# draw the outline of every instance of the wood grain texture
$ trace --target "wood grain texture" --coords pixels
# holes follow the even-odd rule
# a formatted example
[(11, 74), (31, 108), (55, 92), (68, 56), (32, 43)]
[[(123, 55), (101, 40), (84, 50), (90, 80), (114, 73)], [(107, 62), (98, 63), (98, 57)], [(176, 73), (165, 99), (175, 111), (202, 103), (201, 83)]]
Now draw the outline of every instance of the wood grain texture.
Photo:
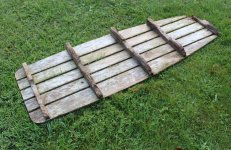
[(69, 42), (68, 44), (67, 42), (66, 47), (66, 48), (69, 54), (72, 58), (78, 68), (82, 74), (83, 76), (87, 81), (94, 92), (98, 98), (102, 98), (103, 96), (102, 92), (100, 90), (94, 80), (91, 76), (89, 71), (82, 63), (79, 56), (77, 54)]

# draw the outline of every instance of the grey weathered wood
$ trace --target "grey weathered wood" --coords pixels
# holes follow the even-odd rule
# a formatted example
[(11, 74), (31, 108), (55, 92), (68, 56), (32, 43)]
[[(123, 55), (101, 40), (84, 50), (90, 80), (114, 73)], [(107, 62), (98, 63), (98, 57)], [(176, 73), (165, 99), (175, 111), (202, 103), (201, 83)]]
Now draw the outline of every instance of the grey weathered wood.
[(169, 44), (175, 49), (183, 56), (185, 57), (186, 55), (185, 51), (182, 45), (181, 45), (174, 39), (169, 36), (155, 23), (154, 22), (150, 17), (146, 20), (148, 21), (146, 22), (149, 27), (157, 33)]
[(69, 42), (68, 44), (67, 42), (66, 47), (66, 48), (69, 54), (72, 58), (75, 63), (78, 67), (80, 71), (83, 75), (84, 77), (88, 82), (90, 86), (93, 90), (97, 96), (98, 98), (102, 98), (103, 96), (102, 92), (100, 90), (94, 80), (91, 76), (89, 72), (89, 70), (87, 70), (87, 69), (82, 63), (79, 56), (77, 54)]
[(152, 71), (150, 67), (147, 63), (139, 54), (135, 52), (132, 46), (125, 41), (124, 42), (124, 37), (118, 32), (116, 28), (112, 27), (111, 30), (111, 35), (115, 38), (117, 42), (121, 44), (132, 56), (143, 68), (148, 74), (152, 74)]
[[(121, 52), (113, 55), (86, 66), (92, 74), (92, 77), (98, 82), (94, 75), (94, 72), (110, 66), (131, 57), (128, 52), (124, 51)], [(44, 92), (53, 88), (58, 87), (63, 84), (72, 81), (72, 79), (75, 80), (81, 77), (81, 75), (78, 71), (74, 71), (73, 73), (70, 72), (66, 75), (64, 74), (60, 76), (56, 77), (52, 79), (39, 84), (38, 85), (39, 90), (43, 93)], [(159, 46), (165, 43), (162, 38), (157, 38), (142, 44), (136, 46), (134, 49), (137, 53), (141, 53), (141, 55), (144, 56), (142, 53), (147, 51), (147, 50), (151, 51), (155, 50), (154, 48)], [(194, 33), (185, 37), (184, 40), (179, 39), (182, 43), (183, 44), (189, 44), (193, 39), (197, 40), (201, 38), (201, 35), (203, 38), (205, 34), (212, 34), (208, 31), (206, 30), (202, 30), (197, 33)], [(178, 38), (200, 29), (202, 28), (202, 26), (197, 24), (193, 25), (189, 25), (192, 27), (190, 28), (196, 27), (195, 30), (188, 30), (185, 32), (179, 32), (182, 34), (178, 34), (177, 30), (172, 33), (168, 33), (172, 36)], [(33, 97), (33, 93), (28, 89), (26, 89), (21, 91), (24, 99), (27, 99)], [(148, 61), (155, 58), (151, 56), (154, 55), (159, 56), (154, 52), (153, 54), (148, 56), (146, 54), (144, 58), (144, 59), (149, 58)], [(50, 91), (46, 94), (49, 95)], [(186, 27), (184, 28), (191, 29), (187, 27)], [(181, 31), (185, 31), (183, 30), (178, 30)], [(76, 76), (73, 75), (76, 73)], [(186, 37), (190, 36), (189, 37), (189, 38)], [(165, 50), (162, 51), (165, 52)], [(55, 94), (50, 94), (53, 95)]]
[[(89, 89), (82, 90), (82, 91), (69, 96), (64, 99), (61, 100), (53, 103), (49, 105), (48, 106), (49, 113), (51, 113), (54, 118), (67, 113), (71, 111), (73, 111), (79, 108), (90, 104), (98, 100), (98, 99), (93, 92), (88, 88)], [(107, 84), (110, 84), (115, 83), (116, 85), (115, 78), (119, 81), (123, 81), (126, 82), (124, 86), (120, 86), (119, 85), (120, 89), (116, 88), (115, 91), (119, 92), (122, 88), (123, 89), (132, 85), (134, 81), (137, 81), (136, 83), (140, 82), (148, 78), (147, 74), (139, 67), (137, 68), (133, 68), (135, 69), (124, 73), (117, 76), (113, 79), (110, 80), (106, 80), (107, 83), (103, 83), (98, 86), (104, 87), (102, 86), (107, 86)], [(185, 58), (178, 54), (179, 53), (175, 51), (171, 53), (170, 53), (159, 58), (160, 63), (156, 63), (157, 59), (148, 63), (155, 68), (153, 70), (163, 71), (166, 67), (169, 67), (183, 59)], [(213, 35), (208, 37), (189, 45), (185, 47), (185, 50), (187, 54), (187, 56), (190, 55), (210, 42), (216, 38), (217, 36)], [(30, 113), (30, 117), (34, 122), (39, 123), (45, 122), (45, 121), (41, 116), (41, 111), (42, 110), (38, 109)], [(135, 78), (137, 77), (136, 74), (140, 74), (142, 71), (144, 75), (140, 75), (142, 76), (138, 79), (138, 81)], [(109, 92), (107, 93), (115, 93), (109, 89), (108, 88)], [(127, 81), (126, 80), (128, 76), (132, 77)], [(167, 59), (173, 60), (165, 62), (166, 58)], [(69, 104), (67, 105), (64, 104)]]
[[(53, 102), (66, 96), (88, 87), (87, 81), (80, 79), (73, 82), (67, 84), (58, 88), (48, 92), (41, 96), (44, 96), (45, 103), (48, 104)], [(98, 72), (92, 74), (92, 76), (95, 80), (97, 84), (98, 83), (116, 75), (122, 72), (129, 70), (138, 66), (137, 62), (130, 58), (125, 61), (120, 63), (113, 66), (111, 66)], [(167, 44), (158, 47), (150, 50), (146, 52), (141, 55), (146, 61), (149, 61), (154, 60), (159, 57), (167, 54), (174, 51), (174, 49)], [(184, 46), (188, 45), (194, 42), (204, 38), (211, 35), (211, 32), (210, 32), (205, 29), (204, 29), (189, 35), (185, 37), (178, 39), (178, 43), (179, 42)], [(28, 110), (29, 111), (33, 111), (34, 107), (33, 108)], [(157, 69), (154, 73), (158, 72), (158, 70)], [(109, 94), (105, 93), (103, 94), (107, 95)], [(67, 89), (69, 90), (67, 92), (66, 88)]]
[(193, 21), (194, 20), (206, 28), (210, 31), (215, 35), (219, 35), (219, 31), (210, 23), (206, 20), (201, 20), (195, 16), (192, 16)]
[(26, 76), (30, 84), (32, 90), (36, 98), (37, 102), (38, 103), (40, 108), (41, 108), (43, 115), (46, 119), (49, 119), (50, 118), (46, 108), (43, 102), (43, 99), (42, 99), (38, 90), (33, 80), (33, 78), (30, 70), (27, 64), (25, 63), (22, 64), (24, 70), (26, 74)]
[[(59, 75), (74, 69), (76, 68), (76, 66), (73, 61), (68, 61), (64, 63), (51, 68), (33, 75), (35, 83), (39, 83), (43, 81)], [(114, 44), (109, 46), (108, 46), (81, 57), (82, 63), (85, 65), (101, 59), (108, 56), (121, 51), (123, 50), (123, 47), (119, 44)], [(188, 18), (183, 19), (175, 22), (171, 24), (163, 25), (162, 28), (166, 33), (173, 34), (184, 34), (184, 32), (180, 30), (187, 28), (188, 29), (190, 30), (189, 31), (194, 30), (199, 26), (200, 28), (201, 26), (202, 25), (193, 26), (189, 28), (186, 26), (190, 24), (195, 25), (193, 20)], [(138, 49), (142, 50), (145, 45), (146, 44), (139, 44), (144, 42), (157, 37), (158, 36), (155, 32), (151, 31), (147, 32), (131, 38), (127, 39), (127, 42), (133, 46), (135, 50)], [(20, 89), (23, 89), (29, 86), (27, 79), (22, 79), (17, 81)], [(150, 28), (145, 25), (146, 29)], [(163, 42), (161, 40), (160, 38), (159, 43)], [(187, 29), (185, 33), (188, 33)], [(179, 28), (179, 33), (175, 31), (178, 31)], [(177, 36), (178, 38), (181, 36)], [(137, 49), (136, 45), (138, 45)], [(42, 91), (39, 92), (43, 93)]]
[[(29, 65), (32, 71), (32, 74), (34, 74), (38, 72), (40, 72), (49, 68), (51, 68), (58, 65), (71, 59), (67, 52), (66, 51), (62, 51), (62, 52), (56, 54), (41, 60)], [(79, 45), (74, 47), (75, 50), (79, 49), (78, 50), (78, 52), (76, 51), (79, 56), (81, 56), (94, 51), (98, 49), (102, 48), (115, 43), (115, 40), (109, 35), (107, 35), (100, 38), (96, 39), (90, 41)], [(120, 31), (120, 32), (126, 39), (134, 36), (135, 35), (148, 31), (149, 29), (145, 24), (130, 28)], [(156, 23), (160, 26), (186, 18), (186, 16), (178, 16), (176, 17), (170, 18), (157, 21)], [(22, 68), (15, 73), (15, 77), (17, 81), (18, 80), (26, 77), (25, 74), (25, 73)], [(191, 19), (187, 18), (188, 21), (191, 21)]]
[[(58, 64), (54, 67), (43, 70), (37, 73), (33, 73), (34, 83), (38, 82), (36, 85), (46, 107), (51, 119), (92, 103), (98, 100), (98, 99), (94, 92), (89, 86), (88, 81), (84, 79), (81, 73), (73, 61), (69, 60), (63, 63)], [(123, 50), (123, 47), (118, 44), (113, 43), (99, 49), (93, 49), (88, 51), (87, 47), (85, 55), (79, 55), (82, 62), (88, 70), (95, 82), (103, 93), (105, 97), (131, 86), (147, 78), (148, 75), (131, 56), (127, 51)], [(184, 58), (179, 54), (161, 38), (157, 37), (157, 33), (150, 31), (150, 27), (143, 25), (138, 27), (141, 29), (147, 28), (145, 32), (140, 32), (139, 35), (131, 33), (134, 36), (126, 40), (130, 45), (133, 45), (134, 51), (142, 57), (152, 68), (153, 73), (156, 74), (175, 63), (178, 62)], [(202, 29), (203, 26), (191, 19), (185, 18), (160, 27), (171, 37), (174, 37), (179, 43), (188, 48), (187, 56), (191, 54), (197, 50), (198, 45), (202, 46), (206, 44), (217, 36), (211, 36), (212, 33), (206, 29)], [(23, 98), (28, 99), (24, 102), (32, 120), (37, 123), (45, 122), (46, 121), (31, 88), (28, 88), (28, 79), (22, 79), (16, 82), (20, 82), (27, 81), (20, 86), (27, 89), (22, 90)], [(58, 74), (56, 71), (60, 65), (65, 69), (68, 65), (70, 61), (73, 64), (68, 68), (71, 70), (61, 70)], [(40, 78), (44, 72), (48, 78)], [(137, 33), (140, 31), (133, 30), (135, 31), (129, 30)], [(107, 47), (113, 46), (113, 50)], [(165, 30), (174, 32), (168, 33)], [(129, 33), (124, 35), (129, 37)], [(92, 60), (91, 56), (96, 56)], [(105, 53), (100, 53), (104, 50)], [(76, 73), (77, 76), (73, 77)], [(108, 52), (112, 50), (112, 53)]]

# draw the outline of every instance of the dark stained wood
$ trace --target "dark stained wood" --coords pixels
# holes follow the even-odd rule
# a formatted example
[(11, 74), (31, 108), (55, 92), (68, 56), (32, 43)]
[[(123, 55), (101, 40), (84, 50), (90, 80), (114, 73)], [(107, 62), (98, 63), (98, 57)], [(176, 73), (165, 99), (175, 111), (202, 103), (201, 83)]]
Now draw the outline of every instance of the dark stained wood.
[(145, 60), (140, 55), (134, 51), (132, 46), (130, 45), (125, 41), (124, 40), (125, 38), (118, 32), (116, 28), (112, 27), (111, 30), (111, 34), (115, 40), (123, 46), (132, 56), (143, 68), (149, 75), (152, 74), (152, 70)]
[(192, 16), (193, 21), (194, 20), (206, 28), (210, 31), (215, 35), (219, 35), (220, 34), (218, 30), (210, 23), (206, 20), (201, 20), (195, 16)]
[(186, 53), (183, 46), (180, 44), (174, 39), (173, 39), (164, 32), (160, 27), (161, 26), (158, 26), (150, 17), (146, 20), (148, 21), (146, 22), (149, 27), (155, 32), (161, 36), (164, 40), (176, 50), (183, 56), (185, 57), (186, 55)]
[(34, 94), (40, 107), (42, 112), (45, 119), (49, 119), (50, 118), (47, 110), (44, 104), (44, 102), (39, 92), (37, 87), (34, 82), (31, 72), (28, 65), (25, 63), (22, 64), (22, 65), (26, 74), (26, 76), (28, 80)]
[(102, 92), (101, 92), (93, 78), (91, 76), (88, 70), (87, 69), (82, 63), (79, 56), (77, 54), (69, 42), (68, 44), (67, 42), (66, 47), (67, 51), (72, 58), (74, 62), (78, 67), (80, 71), (83, 75), (84, 77), (88, 82), (90, 86), (95, 93), (98, 98), (102, 98), (103, 96)]

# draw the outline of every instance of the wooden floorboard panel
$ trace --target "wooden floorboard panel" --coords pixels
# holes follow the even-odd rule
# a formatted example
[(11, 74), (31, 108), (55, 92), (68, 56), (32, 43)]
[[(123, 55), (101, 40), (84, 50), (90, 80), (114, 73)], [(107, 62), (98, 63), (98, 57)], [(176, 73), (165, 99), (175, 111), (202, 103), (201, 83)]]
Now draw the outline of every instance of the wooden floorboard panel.
[[(67, 84), (61, 88), (60, 89), (56, 89), (44, 95), (44, 96), (46, 95), (47, 96), (43, 98), (47, 101), (45, 101), (46, 104), (51, 102), (57, 99), (57, 97), (60, 98), (64, 97), (64, 95), (69, 93), (70, 94), (74, 93), (76, 91), (81, 90), (89, 86), (88, 85), (86, 82), (86, 81), (79, 79), (81, 80), (77, 80), (74, 82)], [(121, 64), (113, 66), (110, 71), (109, 69), (110, 67), (102, 73), (108, 74), (109, 72), (109, 76), (106, 77), (109, 77), (113, 75), (114, 75), (112, 70), (116, 70), (113, 72), (116, 74), (120, 71), (116, 72), (117, 70), (121, 70), (124, 68), (130, 69), (135, 67), (139, 65), (132, 59), (131, 60), (132, 63), (128, 63), (129, 58), (127, 61), (123, 62), (124, 65), (121, 65)], [(162, 55), (166, 54), (165, 51), (160, 51), (163, 50), (166, 48), (170, 48), (170, 51), (166, 52), (168, 53), (172, 51), (171, 47), (165, 47), (165, 45), (161, 46), (163, 47), (158, 47), (162, 49), (160, 49), (156, 50), (159, 51), (159, 55), (156, 55), (156, 53), (152, 53), (154, 54), (152, 59), (154, 60), (149, 63), (152, 67), (153, 68), (155, 68), (152, 64), (151, 62), (155, 62), (155, 60), (161, 60), (162, 57), (166, 57), (167, 56), (163, 56), (157, 59), (154, 59), (154, 58), (158, 57)], [(197, 37), (197, 40), (201, 39), (207, 36), (211, 35), (211, 33), (209, 31), (208, 34), (204, 34), (203, 30), (199, 32), (202, 32), (201, 37), (197, 36), (196, 37), (191, 39), (191, 40), (191, 43), (195, 41)], [(169, 59), (169, 61), (166, 61), (165, 68), (168, 67), (169, 63), (171, 66), (172, 62), (176, 59)], [(93, 76), (95, 78), (96, 82), (100, 82), (98, 81), (102, 80), (102, 76), (98, 75), (99, 76), (94, 76), (94, 73)], [(185, 44), (183, 45), (187, 45), (190, 43), (185, 43), (184, 41), (180, 41), (180, 39), (179, 38), (179, 42)], [(153, 69), (153, 71), (155, 74), (160, 71), (157, 69), (158, 70)], [(33, 98), (32, 100), (28, 100), (32, 103), (36, 103), (36, 100), (35, 102)], [(103, 91), (102, 86), (99, 85), (100, 89)], [(103, 92), (104, 93), (104, 96), (108, 96), (108, 94)], [(128, 67), (124, 67), (125, 64)], [(171, 55), (168, 58), (173, 56)], [(68, 89), (68, 91), (64, 90), (67, 89)], [(186, 40), (186, 41), (190, 42), (190, 41)], [(174, 52), (174, 56), (176, 55)], [(149, 57), (152, 55), (148, 55)], [(165, 64), (163, 63), (161, 62), (161, 64)], [(31, 111), (30, 109), (27, 111)], [(106, 81), (103, 82), (107, 82), (107, 79)], [(175, 58), (178, 59), (178, 57)], [(106, 88), (109, 89), (111, 88)], [(27, 107), (30, 108), (32, 107)]]
[[(49, 118), (44, 117), (43, 113), (40, 108), (23, 69), (19, 69), (15, 74), (16, 79), (25, 105), (31, 119), (36, 123), (41, 123), (65, 114), (95, 102), (99, 99), (90, 87), (88, 82), (83, 76), (76, 65), (71, 59), (66, 50), (29, 65), (28, 66), (31, 71), (35, 85), (46, 109)], [(88, 70), (88, 75), (102, 93), (103, 97), (107, 97), (113, 94), (130, 87), (148, 78), (150, 74), (147, 73), (131, 55), (127, 50), (114, 40), (110, 34), (102, 37), (73, 47), (73, 53), (76, 54), (81, 62), (82, 67)], [(122, 35), (121, 36), (134, 52), (134, 53), (139, 55), (148, 66), (153, 74), (157, 74), (169, 67), (179, 62), (185, 58), (182, 56), (161, 37), (148, 26), (145, 23), (128, 29), (122, 30), (117, 33)], [(181, 45), (182, 45), (187, 57), (218, 37), (202, 25), (194, 20), (190, 17), (183, 16), (179, 16), (154, 22), (165, 35), (167, 37), (171, 38)]]
[[(178, 39), (178, 42), (183, 45), (183, 46), (193, 42), (206, 36), (208, 36), (212, 33), (204, 29), (189, 35), (185, 37)], [(115, 64), (114, 61), (117, 61), (121, 59), (124, 60), (124, 58), (130, 58), (131, 56), (125, 51), (120, 52), (122, 53), (116, 53), (120, 55), (112, 55), (112, 58), (97, 64), (97, 65), (92, 66), (88, 68), (90, 71), (91, 72), (95, 72), (93, 71), (97, 68), (98, 69), (102, 67), (106, 64), (111, 63)], [(34, 95), (31, 88), (27, 88), (27, 89), (21, 91), (22, 93), (23, 99), (28, 99), (34, 96)], [(55, 89), (44, 94), (41, 95), (45, 97), (45, 98), (43, 99), (47, 99), (46, 97), (48, 97), (50, 95), (56, 95), (58, 92), (59, 94), (59, 88), (57, 89)], [(62, 80), (66, 80), (61, 78), (60, 80), (60, 82), (59, 81), (55, 82), (52, 83), (54, 84), (48, 84), (48, 86), (51, 85), (53, 86), (59, 84), (61, 81)], [(148, 58), (149, 60), (151, 56), (152, 57), (151, 59), (156, 58), (151, 55), (157, 55), (153, 52), (154, 53), (146, 52), (149, 53)], [(60, 87), (60, 89), (63, 89), (63, 87), (67, 87), (69, 90), (69, 86), (67, 86), (73, 83), (70, 83)], [(98, 82), (98, 80), (94, 78), (94, 74), (93, 73), (93, 77), (96, 82)], [(141, 55), (143, 56), (146, 56), (145, 53)], [(66, 91), (66, 93), (69, 93), (69, 91)], [(158, 53), (160, 50), (160, 48), (157, 49), (159, 49)], [(151, 51), (155, 51), (155, 48), (154, 50)], [(163, 52), (162, 55), (164, 54)], [(111, 57), (106, 57), (109, 58)], [(145, 57), (143, 58), (146, 59)], [(46, 88), (48, 87), (43, 87)], [(53, 92), (54, 94), (52, 94)], [(101, 65), (102, 64), (104, 65)], [(39, 88), (39, 85), (38, 86)]]
[[(107, 57), (94, 63), (90, 64), (86, 66), (90, 71), (92, 73), (105, 68), (112, 65), (129, 58), (131, 57), (128, 52), (124, 51), (122, 51), (109, 57)], [(74, 71), (71, 72), (76, 72), (76, 74), (75, 76), (71, 76), (73, 75), (69, 73), (66, 74), (70, 74), (68, 76), (62, 75), (60, 76), (47, 81), (39, 84), (37, 85), (40, 92), (42, 93), (59, 86), (66, 82), (63, 81), (71, 81), (70, 78), (77, 79), (83, 76), (78, 72)], [(151, 48), (156, 47), (160, 45), (166, 43), (161, 38), (157, 38), (142, 44), (135, 47), (134, 48), (136, 52), (141, 53)], [(27, 99), (33, 96), (33, 93), (32, 93), (30, 88), (25, 88), (27, 89), (22, 90), (23, 99)], [(175, 36), (175, 34), (171, 34), (173, 37), (177, 38), (180, 36), (187, 34), (191, 32), (189, 29), (188, 32), (180, 32), (183, 34), (176, 34), (178, 36)], [(198, 25), (196, 24), (193, 26), (197, 27)], [(195, 29), (199, 29), (201, 28), (197, 28)], [(191, 30), (194, 31), (196, 30)]]
[[(91, 90), (92, 89), (88, 88), (78, 93), (76, 93), (67, 97), (66, 98), (51, 104), (47, 106), (49, 112), (54, 118), (58, 116), (63, 115), (69, 112), (79, 108), (90, 104), (98, 100), (97, 98)], [(153, 68), (153, 70), (158, 70), (159, 72), (176, 63), (183, 59), (183, 57), (179, 55), (176, 51), (173, 52), (168, 54), (164, 57), (160, 57), (159, 59), (164, 58), (164, 59), (170, 56), (174, 56), (169, 59), (173, 59), (175, 61), (171, 61), (171, 65), (168, 61), (166, 67), (166, 63), (167, 62), (162, 61), (158, 61), (158, 62), (162, 62), (157, 64), (156, 66), (157, 59), (153, 61), (149, 62)], [(190, 55), (210, 42), (216, 38), (218, 36), (213, 35), (208, 37), (185, 47), (185, 48), (187, 55)], [(30, 113), (30, 116), (33, 121), (37, 123), (41, 123), (45, 121), (41, 116), (41, 111), (42, 110), (38, 109)], [(146, 79), (147, 77), (148, 76), (144, 75), (138, 80), (140, 82)], [(116, 76), (117, 80), (122, 80), (118, 78), (123, 75), (125, 74), (120, 75)], [(133, 78), (137, 77), (135, 76), (131, 76), (133, 77), (129, 80), (133, 82)], [(88, 100), (83, 96), (88, 96), (90, 101), (86, 101)], [(108, 89), (108, 93), (112, 93), (112, 91)], [(128, 71), (133, 74), (135, 73), (132, 71)], [(119, 91), (118, 87), (115, 91)], [(163, 69), (161, 66), (165, 66)], [(112, 83), (115, 82), (112, 79)], [(126, 86), (130, 86), (127, 83)], [(63, 107), (64, 105), (68, 107)], [(138, 72), (142, 71), (138, 69), (139, 70)], [(107, 83), (105, 84), (109, 84), (111, 83)], [(136, 69), (135, 67), (134, 70)]]

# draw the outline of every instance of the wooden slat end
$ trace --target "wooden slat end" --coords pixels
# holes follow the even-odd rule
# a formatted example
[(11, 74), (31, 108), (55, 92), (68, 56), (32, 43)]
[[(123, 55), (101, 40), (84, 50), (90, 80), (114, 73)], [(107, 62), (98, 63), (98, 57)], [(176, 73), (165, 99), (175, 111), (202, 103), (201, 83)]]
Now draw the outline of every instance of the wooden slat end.
[(146, 24), (153, 30), (157, 30), (157, 28), (158, 28), (154, 22), (154, 20), (149, 16), (146, 21)]
[(73, 49), (73, 48), (70, 42), (66, 42), (65, 47), (67, 50), (72, 49)]
[(146, 22), (154, 22), (151, 16), (148, 17)]
[(31, 73), (29, 67), (25, 61), (23, 64), (22, 62), (22, 65), (28, 80), (31, 81), (33, 80), (32, 74)]
[(115, 31), (118, 32), (118, 31), (115, 27), (111, 27), (110, 29), (111, 31)]
[(112, 27), (111, 26), (110, 32), (112, 37), (116, 39), (116, 41), (120, 42), (124, 42), (122, 41), (126, 39), (121, 35), (117, 29), (118, 28)]

